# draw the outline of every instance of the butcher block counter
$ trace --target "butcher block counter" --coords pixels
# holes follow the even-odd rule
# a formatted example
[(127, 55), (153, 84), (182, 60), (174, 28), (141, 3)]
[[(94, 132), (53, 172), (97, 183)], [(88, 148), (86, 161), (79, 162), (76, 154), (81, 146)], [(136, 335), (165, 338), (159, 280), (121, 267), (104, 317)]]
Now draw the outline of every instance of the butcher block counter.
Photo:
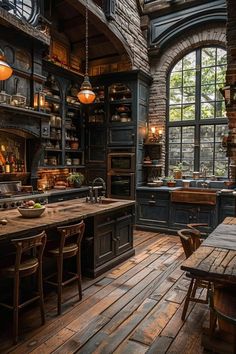
[(17, 237), (22, 237), (32, 235), (44, 230), (48, 233), (48, 241), (57, 237), (56, 227), (78, 222), (83, 219), (86, 225), (85, 232), (82, 243), (82, 265), (83, 273), (88, 276), (95, 277), (101, 274), (134, 254), (133, 243), (133, 232), (134, 210), (135, 201), (108, 199), (104, 198), (101, 203), (90, 203), (83, 199), (78, 199), (60, 202), (47, 205), (45, 211), (40, 217), (34, 218), (23, 218), (17, 209), (0, 212), (0, 220), (7, 219), (7, 225), (0, 225), (0, 258), (4, 258), (8, 252), (12, 252), (12, 249), (10, 240)]

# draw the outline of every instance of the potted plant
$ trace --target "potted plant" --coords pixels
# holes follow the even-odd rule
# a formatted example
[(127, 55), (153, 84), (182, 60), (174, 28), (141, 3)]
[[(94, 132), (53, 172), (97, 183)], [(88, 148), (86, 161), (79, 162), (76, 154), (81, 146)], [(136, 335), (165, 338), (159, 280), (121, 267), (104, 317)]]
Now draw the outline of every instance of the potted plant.
[(166, 178), (167, 182), (167, 186), (170, 187), (175, 187), (176, 183), (176, 181), (175, 181), (173, 176), (169, 176)]
[(175, 179), (181, 179), (182, 177), (183, 162), (182, 164), (181, 162), (177, 164), (173, 169), (173, 174)]
[(73, 172), (75, 173), (70, 173), (68, 177), (67, 176), (67, 180), (70, 186), (76, 187), (76, 188), (81, 186), (84, 181), (85, 178), (83, 174), (79, 172)]

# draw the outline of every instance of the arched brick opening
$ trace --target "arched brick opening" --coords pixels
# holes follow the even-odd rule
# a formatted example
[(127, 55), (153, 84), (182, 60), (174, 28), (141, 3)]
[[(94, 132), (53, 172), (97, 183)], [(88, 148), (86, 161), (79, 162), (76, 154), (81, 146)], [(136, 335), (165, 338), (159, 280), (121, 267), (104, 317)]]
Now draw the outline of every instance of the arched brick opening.
[[(223, 24), (218, 26), (207, 26), (203, 28), (196, 28), (186, 36), (177, 38), (176, 41), (172, 41), (169, 46), (156, 58), (151, 58), (150, 62), (151, 68), (151, 74), (153, 78), (153, 81), (150, 92), (149, 109), (149, 125), (154, 125), (162, 128), (163, 132), (163, 145), (166, 145), (166, 139), (165, 132), (166, 128), (167, 106), (167, 82), (169, 73), (174, 64), (185, 55), (196, 48), (208, 45), (216, 45), (226, 47), (226, 28)], [(165, 149), (163, 149), (162, 162), (165, 166)]]

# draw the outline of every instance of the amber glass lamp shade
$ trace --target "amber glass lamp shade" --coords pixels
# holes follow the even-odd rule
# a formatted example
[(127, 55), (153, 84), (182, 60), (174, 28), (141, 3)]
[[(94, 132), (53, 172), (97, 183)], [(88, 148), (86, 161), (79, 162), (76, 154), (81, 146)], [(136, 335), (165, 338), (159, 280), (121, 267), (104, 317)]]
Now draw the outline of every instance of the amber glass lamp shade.
[(13, 74), (13, 70), (5, 61), (5, 57), (3, 52), (0, 48), (0, 80), (7, 80), (10, 76), (11, 78), (12, 72)]
[(83, 104), (90, 104), (94, 102), (95, 98), (95, 94), (92, 90), (92, 88), (91, 84), (87, 75), (85, 75), (84, 80), (82, 84), (79, 92), (77, 98), (78, 96), (78, 100)]

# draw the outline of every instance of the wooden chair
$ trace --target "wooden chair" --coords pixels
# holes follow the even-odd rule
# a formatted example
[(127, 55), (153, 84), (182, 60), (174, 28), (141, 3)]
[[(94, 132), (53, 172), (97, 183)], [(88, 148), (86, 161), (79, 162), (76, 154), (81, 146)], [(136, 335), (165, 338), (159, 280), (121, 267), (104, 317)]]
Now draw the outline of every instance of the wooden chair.
[[(45, 317), (43, 293), (42, 266), (42, 259), (43, 253), (45, 246), (47, 237), (44, 231), (34, 236), (17, 239), (12, 239), (11, 241), (16, 248), (15, 263), (10, 265), (5, 268), (1, 269), (0, 275), (5, 278), (9, 278), (13, 279), (14, 283), (13, 300), (13, 304), (10, 305), (1, 301), (0, 305), (13, 310), (13, 336), (14, 344), (16, 344), (18, 340), (18, 332), (19, 314), (19, 310), (37, 300), (41, 301), (40, 302), (41, 320), (43, 325), (45, 322)], [(25, 301), (20, 303), (20, 282), (21, 278), (27, 277), (33, 274), (37, 275), (37, 291), (35, 296)]]
[(223, 338), (227, 340), (227, 337), (231, 342), (233, 347), (232, 350), (233, 353), (236, 354), (236, 295), (235, 297), (236, 291), (236, 285), (229, 285), (227, 286), (215, 286), (214, 291), (211, 292), (210, 301), (210, 307), (211, 311), (210, 318), (210, 335), (212, 336), (215, 332), (217, 321), (218, 320), (219, 325), (219, 329), (222, 334)]
[[(182, 314), (181, 319), (185, 320), (186, 315), (189, 304), (190, 301), (198, 303), (204, 303), (204, 304), (208, 303), (208, 292), (210, 287), (210, 283), (192, 275), (190, 273), (186, 273), (186, 276), (191, 279), (189, 287), (187, 293)], [(201, 235), (200, 231), (196, 230), (184, 229), (178, 231), (178, 236), (179, 234), (180, 238), (186, 257), (186, 258), (190, 257), (199, 246), (200, 246), (201, 242)], [(207, 292), (206, 297), (205, 299), (201, 299), (197, 297), (196, 296), (196, 292), (198, 288), (207, 288)]]
[(204, 228), (209, 226), (208, 225), (207, 223), (190, 223), (186, 225), (188, 226), (187, 227), (193, 230), (200, 231), (201, 235), (202, 240), (203, 239), (206, 239), (208, 235), (208, 234), (204, 229)]
[[(57, 271), (56, 278), (54, 281), (55, 274), (48, 276), (45, 280), (46, 283), (57, 287), (57, 306), (58, 314), (61, 314), (62, 294), (62, 287), (72, 282), (73, 281), (78, 280), (79, 298), (81, 301), (82, 297), (81, 274), (81, 242), (85, 229), (85, 225), (82, 220), (80, 223), (68, 226), (58, 227), (57, 232), (59, 233), (60, 237), (59, 245), (55, 248), (51, 249), (47, 251), (46, 256), (49, 257), (56, 258), (57, 264)], [(72, 272), (64, 272), (64, 278), (66, 273), (70, 275), (69, 279), (63, 280), (64, 259), (73, 258), (71, 257), (76, 257), (76, 273)]]

